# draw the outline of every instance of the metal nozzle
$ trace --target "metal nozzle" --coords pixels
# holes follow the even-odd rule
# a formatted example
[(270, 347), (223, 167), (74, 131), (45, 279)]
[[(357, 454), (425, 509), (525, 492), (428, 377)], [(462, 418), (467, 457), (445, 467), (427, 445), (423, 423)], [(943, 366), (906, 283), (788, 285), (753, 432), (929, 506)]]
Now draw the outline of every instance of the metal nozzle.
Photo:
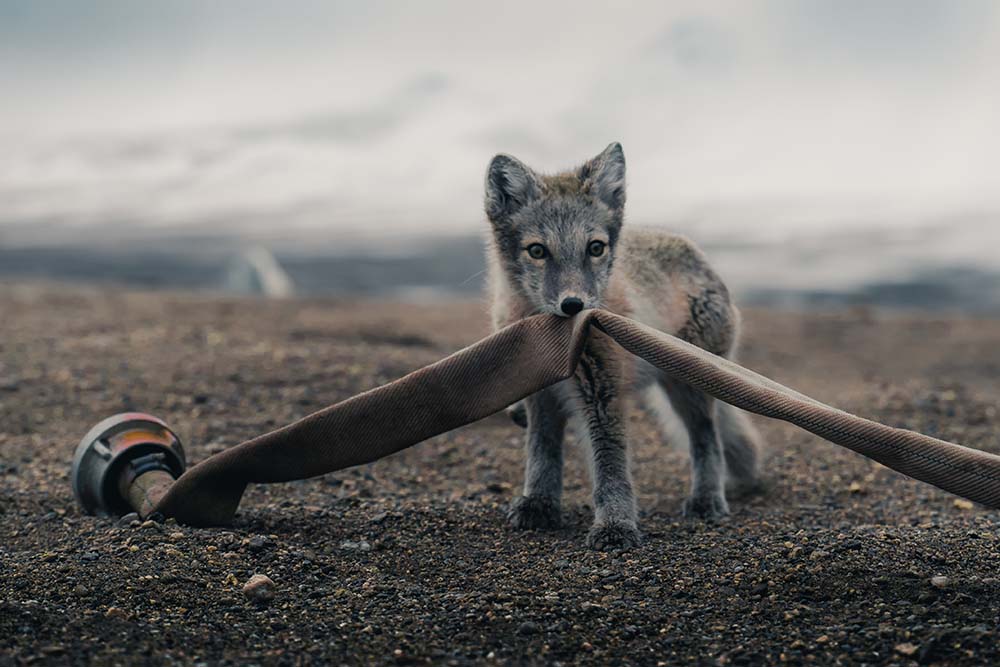
[(158, 418), (142, 413), (122, 413), (105, 419), (91, 429), (76, 448), (71, 471), (71, 478), (75, 497), (86, 513), (102, 515), (123, 515), (133, 511), (144, 517), (148, 517), (156, 503), (173, 481), (187, 468), (181, 440)]

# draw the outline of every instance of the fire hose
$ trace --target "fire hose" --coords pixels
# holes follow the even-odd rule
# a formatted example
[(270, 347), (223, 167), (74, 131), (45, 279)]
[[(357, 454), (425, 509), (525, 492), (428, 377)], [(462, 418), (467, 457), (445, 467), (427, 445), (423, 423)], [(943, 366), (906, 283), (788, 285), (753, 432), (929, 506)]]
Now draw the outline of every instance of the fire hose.
[(572, 318), (541, 315), (521, 320), (468, 347), (397, 380), (335, 404), (284, 427), (227, 449), (188, 469), (180, 439), (158, 418), (142, 413), (124, 413), (102, 421), (87, 434), (76, 449), (71, 476), (76, 499), (87, 513), (118, 515), (133, 511), (144, 517), (162, 517), (198, 527), (231, 524), (246, 485), (303, 479), (374, 461), (440, 434), (486, 417), (546, 387), (572, 377), (589, 335), (602, 335), (678, 380), (746, 411), (792, 423), (831, 442), (842, 445), (902, 473), (994, 509), (1000, 507), (1000, 456), (865, 419), (826, 405), (680, 339), (605, 310), (588, 310)]

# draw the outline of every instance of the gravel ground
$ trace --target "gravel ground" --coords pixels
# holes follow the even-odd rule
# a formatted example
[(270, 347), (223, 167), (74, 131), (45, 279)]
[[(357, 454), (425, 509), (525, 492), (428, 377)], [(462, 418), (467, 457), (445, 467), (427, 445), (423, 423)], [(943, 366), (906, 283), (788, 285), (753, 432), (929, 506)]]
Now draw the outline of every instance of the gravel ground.
[[(193, 461), (442, 357), (487, 332), (481, 303), (418, 305), (338, 301), (265, 302), (200, 295), (125, 292), (50, 285), (0, 285), (0, 663), (452, 664), (987, 664), (1000, 662), (997, 513), (966, 503), (784, 424), (762, 420), (772, 492), (734, 505), (732, 518), (716, 526), (687, 522), (678, 513), (688, 480), (683, 454), (663, 444), (647, 415), (635, 410), (633, 444), (645, 542), (630, 552), (596, 553), (583, 545), (590, 514), (585, 464), (571, 444), (567, 467), (566, 527), (556, 531), (516, 533), (505, 524), (504, 509), (521, 480), (520, 430), (499, 415), (425, 443), (370, 466), (296, 483), (251, 488), (231, 529), (200, 529), (81, 516), (66, 479), (72, 449), (93, 422), (118, 411), (139, 409), (161, 416), (180, 434)], [(824, 401), (899, 426), (998, 452), (999, 321), (862, 311), (801, 314), (747, 311), (743, 362)], [(257, 573), (271, 578), (250, 597), (242, 588)]]

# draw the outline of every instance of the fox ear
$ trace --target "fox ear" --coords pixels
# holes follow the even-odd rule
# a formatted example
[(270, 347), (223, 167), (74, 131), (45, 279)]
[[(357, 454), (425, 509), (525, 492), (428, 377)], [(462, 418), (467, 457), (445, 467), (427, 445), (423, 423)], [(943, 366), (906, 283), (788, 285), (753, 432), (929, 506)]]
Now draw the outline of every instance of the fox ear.
[(611, 209), (616, 212), (621, 212), (625, 204), (625, 159), (621, 143), (616, 142), (611, 144), (599, 155), (586, 163), (579, 171), (579, 176), (584, 186), (584, 190), (590, 192)]
[(502, 221), (539, 196), (540, 188), (537, 178), (531, 169), (515, 158), (504, 154), (499, 154), (492, 159), (487, 170), (485, 185), (485, 210), (490, 221), (495, 223)]

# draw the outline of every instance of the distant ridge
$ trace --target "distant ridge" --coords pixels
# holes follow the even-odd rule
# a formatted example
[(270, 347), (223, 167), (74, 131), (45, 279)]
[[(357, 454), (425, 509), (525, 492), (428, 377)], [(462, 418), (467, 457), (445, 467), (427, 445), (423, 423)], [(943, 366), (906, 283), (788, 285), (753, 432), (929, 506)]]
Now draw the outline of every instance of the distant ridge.
[[(247, 243), (245, 239), (217, 237), (118, 238), (114, 244), (95, 234), (91, 243), (11, 245), (0, 240), (0, 281), (38, 280), (112, 284), (144, 289), (189, 289), (272, 296), (325, 296), (371, 298), (418, 302), (477, 297), (485, 286), (483, 240), (479, 235), (388, 239), (378, 244), (314, 239), (308, 244), (284, 240)], [(834, 237), (806, 237), (766, 243), (730, 239), (728, 243), (708, 238), (700, 244), (745, 305), (764, 305), (794, 310), (868, 305), (907, 309), (966, 312), (1000, 316), (1000, 263), (991, 258), (998, 232), (969, 229), (938, 230), (911, 230), (901, 237), (877, 229), (862, 235), (850, 233)]]

